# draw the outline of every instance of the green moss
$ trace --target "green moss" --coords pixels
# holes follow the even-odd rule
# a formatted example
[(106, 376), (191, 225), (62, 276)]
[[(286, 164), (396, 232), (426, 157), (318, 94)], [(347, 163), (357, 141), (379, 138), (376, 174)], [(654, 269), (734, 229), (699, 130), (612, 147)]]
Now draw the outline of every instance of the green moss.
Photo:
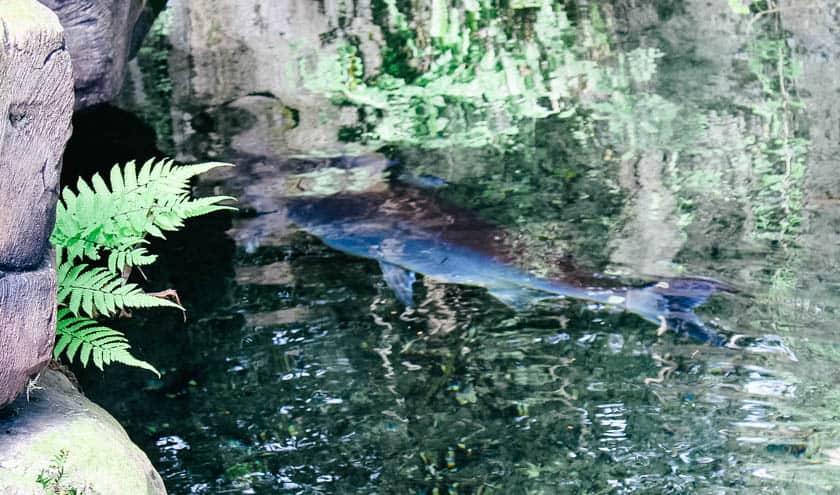
[(18, 479), (30, 479), (34, 482), (42, 471), (48, 468), (56, 455), (62, 451), (68, 451), (68, 456), (64, 466), (64, 479), (66, 485), (79, 487), (90, 486), (100, 493), (112, 493), (139, 494), (150, 493), (146, 473), (127, 464), (127, 458), (135, 454), (127, 451), (126, 446), (133, 446), (127, 436), (114, 428), (103, 428), (102, 424), (91, 418), (69, 419), (58, 428), (53, 428), (46, 433), (33, 439), (28, 450), (21, 453), (16, 462), (17, 473), (13, 476)]
[(0, 468), (0, 492), (12, 492), (22, 494), (43, 495), (43, 489), (36, 481), (36, 476), (29, 477), (5, 468)]

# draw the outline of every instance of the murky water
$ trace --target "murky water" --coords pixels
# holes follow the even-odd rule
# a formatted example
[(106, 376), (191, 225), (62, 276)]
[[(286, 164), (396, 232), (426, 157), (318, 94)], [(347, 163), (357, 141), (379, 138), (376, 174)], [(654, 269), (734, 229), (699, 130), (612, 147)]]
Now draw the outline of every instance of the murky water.
[[(159, 268), (148, 273), (151, 287), (177, 287), (189, 311), (186, 324), (175, 314), (146, 313), (127, 323), (137, 354), (167, 372), (161, 382), (133, 369), (84, 373), (85, 391), (119, 418), (157, 466), (172, 494), (205, 493), (836, 493), (840, 488), (840, 350), (837, 346), (840, 119), (838, 4), (829, 0), (789, 3), (728, 1), (498, 2), (169, 1), (131, 72), (120, 105), (155, 129), (158, 148), (184, 161), (227, 160), (239, 166), (200, 182), (198, 192), (222, 191), (240, 198), (240, 213), (201, 220), (155, 249), (163, 254)], [(301, 174), (335, 168), (338, 156), (357, 156), (377, 151), (412, 176), (434, 175), (450, 184), (432, 193), (497, 224), (508, 236), (520, 267), (540, 275), (556, 275), (573, 261), (576, 272), (632, 282), (681, 275), (704, 275), (730, 283), (741, 292), (714, 297), (698, 310), (730, 343), (714, 348), (658, 328), (634, 315), (570, 299), (512, 310), (480, 288), (421, 280), (415, 284), (415, 308), (407, 311), (384, 281), (376, 262), (336, 252), (289, 221), (286, 208)], [(75, 142), (100, 130), (79, 125)], [(129, 157), (122, 154), (101, 157), (103, 164)], [(326, 184), (334, 190), (350, 187), (340, 181)]]

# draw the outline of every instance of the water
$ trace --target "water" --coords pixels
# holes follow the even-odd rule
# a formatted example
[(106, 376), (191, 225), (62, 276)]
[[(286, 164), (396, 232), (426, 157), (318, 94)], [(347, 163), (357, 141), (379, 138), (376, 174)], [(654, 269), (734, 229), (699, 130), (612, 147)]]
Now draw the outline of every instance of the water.
[[(239, 197), (240, 213), (203, 219), (154, 247), (163, 260), (148, 274), (150, 291), (175, 286), (188, 310), (188, 320), (163, 312), (139, 313), (124, 323), (138, 355), (166, 372), (161, 381), (133, 369), (82, 372), (86, 392), (116, 415), (161, 472), (171, 493), (710, 493), (835, 493), (840, 485), (837, 307), (838, 156), (840, 139), (838, 6), (828, 0), (788, 4), (727, 2), (581, 2), (538, 8), (541, 3), (459, 5), (457, 22), (447, 3), (251, 1), (169, 2), (131, 70), (120, 104), (132, 117), (106, 109), (79, 118), (69, 162), (92, 167), (164, 152), (184, 161), (227, 160), (239, 166), (198, 183), (198, 193), (224, 192)], [(407, 311), (386, 286), (375, 262), (335, 252), (288, 221), (285, 208), (293, 176), (336, 166), (335, 156), (368, 154), (378, 150), (413, 175), (431, 174), (450, 183), (435, 193), (498, 224), (508, 235), (521, 267), (542, 275), (584, 273), (635, 281), (682, 274), (711, 276), (739, 287), (740, 294), (716, 296), (699, 311), (731, 341), (729, 347), (710, 347), (658, 329), (635, 316), (571, 300), (543, 303), (514, 312), (478, 288), (423, 281), (415, 286), (417, 309)], [(90, 156), (84, 138), (140, 117), (156, 134), (156, 150), (138, 133), (136, 125)]]

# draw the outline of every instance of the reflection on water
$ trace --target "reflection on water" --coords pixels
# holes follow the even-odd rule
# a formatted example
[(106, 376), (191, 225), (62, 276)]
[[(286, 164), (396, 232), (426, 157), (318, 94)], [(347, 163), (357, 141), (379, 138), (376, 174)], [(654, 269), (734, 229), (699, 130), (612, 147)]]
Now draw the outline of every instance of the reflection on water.
[[(240, 165), (199, 184), (240, 197), (241, 214), (202, 221), (168, 244), (152, 282), (177, 287), (189, 310), (189, 321), (138, 320), (132, 337), (140, 354), (167, 372), (160, 382), (120, 369), (86, 376), (86, 390), (120, 419), (152, 458), (174, 493), (834, 493), (840, 483), (840, 451), (837, 324), (840, 116), (836, 70), (840, 55), (840, 7), (828, 0), (789, 3), (732, 1), (462, 2), (217, 0), (212, 2), (170, 0), (132, 70), (121, 102), (156, 129), (160, 148), (185, 160), (223, 159)], [(378, 152), (396, 160), (409, 177), (436, 176), (448, 183), (433, 193), (500, 226), (521, 268), (548, 277), (572, 260), (585, 273), (625, 280), (700, 274), (729, 282), (742, 291), (733, 297), (714, 297), (698, 311), (730, 338), (724, 347), (712, 347), (659, 330), (636, 316), (573, 300), (544, 301), (513, 312), (479, 287), (423, 281), (414, 285), (415, 308), (407, 309), (388, 288), (375, 262), (334, 251), (289, 221), (288, 199), (305, 187), (354, 191), (372, 177), (328, 172), (349, 162), (325, 157)]]

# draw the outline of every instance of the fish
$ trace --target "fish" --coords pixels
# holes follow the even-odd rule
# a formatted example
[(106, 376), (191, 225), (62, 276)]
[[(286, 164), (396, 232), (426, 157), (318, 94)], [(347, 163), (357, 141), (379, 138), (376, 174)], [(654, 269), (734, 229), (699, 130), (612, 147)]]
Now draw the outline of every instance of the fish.
[[(559, 276), (539, 277), (517, 266), (517, 251), (511, 248), (509, 234), (474, 213), (444, 200), (436, 190), (446, 182), (425, 180), (393, 181), (386, 187), (376, 186), (366, 192), (355, 191), (290, 198), (287, 205), (288, 217), (293, 223), (331, 248), (344, 253), (378, 262), (385, 282), (406, 308), (414, 305), (413, 287), (419, 274), (436, 282), (482, 287), (492, 296), (513, 309), (521, 309), (540, 300), (570, 298), (621, 308), (655, 324), (716, 346), (723, 345), (727, 340), (694, 314), (694, 310), (716, 292), (735, 292), (730, 286), (710, 278), (698, 277), (665, 278), (640, 286), (628, 286), (611, 279), (593, 274), (587, 275), (574, 267), (558, 269)], [(416, 186), (428, 182), (433, 189)]]

